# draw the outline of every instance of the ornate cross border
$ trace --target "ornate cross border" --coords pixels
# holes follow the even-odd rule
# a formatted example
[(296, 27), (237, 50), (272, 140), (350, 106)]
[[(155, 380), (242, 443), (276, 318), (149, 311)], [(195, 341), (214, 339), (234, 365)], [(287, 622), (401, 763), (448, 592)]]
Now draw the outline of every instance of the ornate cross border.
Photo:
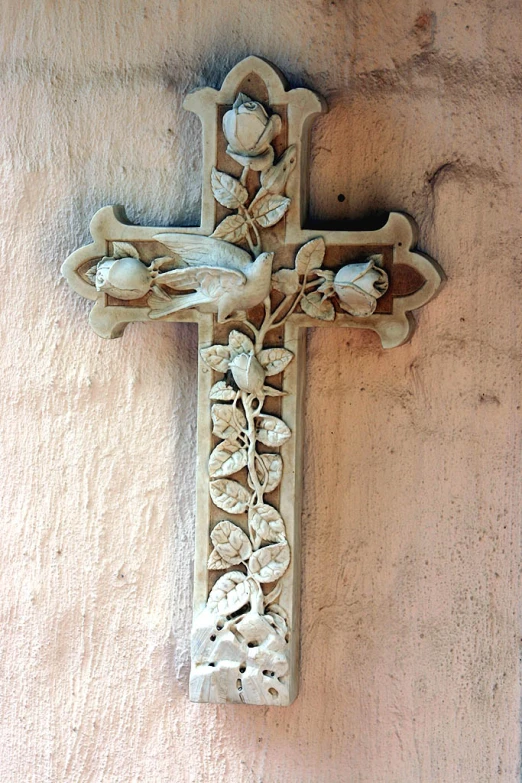
[(385, 226), (375, 231), (319, 231), (302, 228), (307, 211), (309, 129), (315, 116), (326, 110), (323, 101), (308, 89), (287, 90), (283, 77), (271, 64), (250, 56), (231, 69), (220, 91), (206, 87), (187, 96), (184, 106), (201, 118), (203, 133), (203, 187), (201, 225), (196, 228), (151, 228), (129, 225), (122, 207), (103, 207), (91, 220), (93, 243), (72, 253), (61, 269), (74, 291), (95, 302), (89, 319), (95, 332), (106, 339), (120, 336), (128, 322), (161, 320), (194, 321), (199, 325), (196, 539), (190, 699), (200, 702), (288, 705), (296, 698), (298, 685), (299, 593), (302, 408), (305, 326), (366, 328), (377, 332), (385, 349), (397, 346), (409, 339), (413, 326), (411, 311), (431, 300), (442, 282), (442, 271), (431, 259), (413, 251), (416, 224), (404, 214), (391, 213)]

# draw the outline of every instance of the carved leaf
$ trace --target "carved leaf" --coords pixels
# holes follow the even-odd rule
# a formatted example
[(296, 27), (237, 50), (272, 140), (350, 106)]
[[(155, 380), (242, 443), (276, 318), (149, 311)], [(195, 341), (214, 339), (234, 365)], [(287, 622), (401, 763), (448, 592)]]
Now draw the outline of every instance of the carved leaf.
[(259, 479), (263, 485), (267, 477), (268, 472), (268, 481), (264, 491), (268, 493), (272, 492), (279, 484), (282, 478), (283, 466), (282, 458), (279, 454), (275, 454), (265, 453), (266, 454), (257, 455), (263, 466), (264, 470), (259, 466), (256, 467)]
[(231, 357), (229, 348), (227, 346), (219, 345), (214, 345), (200, 350), (200, 355), (205, 364), (217, 371), (223, 373), (227, 372), (229, 363)]
[(245, 533), (236, 525), (229, 521), (225, 520), (217, 524), (211, 532), (211, 539), (219, 556), (230, 565), (236, 565), (248, 559), (252, 553), (252, 547), (249, 539)]
[(263, 394), (266, 396), (279, 397), (288, 395), (286, 391), (277, 389), (273, 387), (265, 385), (262, 389)]
[(250, 508), (248, 515), (249, 529), (251, 533), (254, 548), (258, 548), (263, 541), (275, 543), (283, 543), (286, 539), (286, 533), (284, 523), (278, 511), (270, 505), (262, 503)]
[(235, 473), (242, 469), (247, 463), (247, 452), (245, 448), (241, 448), (238, 444), (229, 441), (225, 441), (217, 446), (211, 454), (209, 460), (209, 474), (211, 478), (221, 478), (226, 477)]
[(307, 275), (310, 272), (321, 267), (325, 253), (325, 243), (321, 236), (306, 243), (298, 252), (296, 258), (296, 269), (299, 276)]
[(335, 275), (335, 274), (332, 270), (324, 269), (317, 269), (315, 274), (319, 277), (323, 278), (326, 282), (332, 283), (334, 279)]
[(231, 514), (240, 514), (245, 512), (250, 501), (250, 492), (238, 482), (230, 479), (218, 479), (210, 482), (210, 493), (212, 500), (217, 507)]
[(270, 622), (272, 623), (273, 627), (277, 629), (282, 636), (286, 636), (288, 629), (285, 620), (277, 614), (268, 611), (265, 615)]
[(268, 192), (263, 194), (251, 204), (250, 211), (253, 216), (261, 227), (265, 228), (276, 224), (285, 214), (291, 202), (289, 198), (278, 195), (273, 195)]
[(217, 227), (214, 232), (210, 235), (213, 238), (217, 238), (229, 242), (235, 243), (239, 242), (246, 237), (248, 230), (247, 224), (244, 218), (238, 214), (227, 216)]
[(216, 403), (211, 407), (211, 415), (214, 426), (213, 429), (213, 434), (223, 439), (235, 440), (242, 428), (246, 427), (246, 419), (243, 411), (228, 404)]
[(265, 607), (269, 607), (269, 606), (277, 601), (280, 596), (282, 590), (282, 586), (279, 581), (268, 594), (265, 594), (263, 599)]
[(287, 543), (283, 542), (270, 545), (262, 548), (253, 553), (249, 562), (249, 569), (252, 575), (261, 583), (266, 583), (275, 581), (281, 577), (287, 569), (290, 561), (290, 550)]
[(279, 604), (271, 603), (267, 608), (265, 615), (284, 636), (288, 631), (288, 615)]
[(208, 570), (225, 570), (229, 568), (229, 564), (220, 556), (218, 552), (214, 549), (211, 553), (208, 560), (207, 565)]
[(282, 348), (269, 348), (261, 351), (258, 355), (258, 360), (265, 370), (266, 376), (271, 376), (283, 372), (294, 357), (294, 354), (286, 349)]
[(210, 611), (214, 611), (224, 616), (229, 615), (237, 611), (247, 604), (250, 599), (250, 584), (245, 574), (238, 571), (233, 571), (224, 575), (218, 579), (210, 592), (207, 603), (207, 607)]
[(248, 197), (248, 193), (245, 187), (236, 179), (225, 173), (213, 168), (211, 176), (211, 185), (214, 198), (222, 205), (230, 209), (236, 209), (241, 205), (245, 203)]
[(229, 346), (231, 350), (231, 354), (235, 353), (236, 354), (245, 353), (249, 354), (254, 352), (254, 346), (251, 339), (246, 335), (241, 332), (236, 330), (232, 330), (229, 335)]
[(257, 439), (262, 443), (269, 446), (280, 446), (288, 440), (291, 436), (291, 431), (287, 425), (280, 419), (274, 416), (263, 416), (260, 420), (260, 425), (256, 435)]
[(299, 286), (299, 278), (296, 269), (281, 269), (272, 275), (272, 285), (275, 290), (287, 295), (297, 293)]
[(236, 395), (236, 391), (223, 380), (221, 380), (214, 384), (211, 389), (209, 395), (210, 399), (220, 400), (225, 401), (230, 401), (234, 399)]
[(132, 244), (124, 242), (113, 242), (113, 253), (112, 257), (116, 259), (128, 257), (139, 259), (139, 254), (136, 248)]
[(335, 310), (333, 304), (327, 299), (323, 299), (321, 294), (317, 292), (313, 292), (303, 297), (300, 303), (302, 310), (308, 315), (313, 318), (328, 321), (333, 321), (335, 318)]
[(94, 285), (95, 283), (96, 276), (97, 272), (97, 263), (96, 265), (92, 267), (86, 272), (85, 271), (85, 276), (90, 282), (90, 283)]

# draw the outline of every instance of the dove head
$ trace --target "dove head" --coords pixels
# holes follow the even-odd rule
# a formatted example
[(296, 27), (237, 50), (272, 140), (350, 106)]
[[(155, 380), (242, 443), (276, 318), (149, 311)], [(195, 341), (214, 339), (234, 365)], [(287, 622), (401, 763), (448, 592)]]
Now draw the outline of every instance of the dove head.
[(254, 265), (261, 269), (271, 269), (274, 256), (274, 252), (262, 252), (257, 258), (254, 263)]

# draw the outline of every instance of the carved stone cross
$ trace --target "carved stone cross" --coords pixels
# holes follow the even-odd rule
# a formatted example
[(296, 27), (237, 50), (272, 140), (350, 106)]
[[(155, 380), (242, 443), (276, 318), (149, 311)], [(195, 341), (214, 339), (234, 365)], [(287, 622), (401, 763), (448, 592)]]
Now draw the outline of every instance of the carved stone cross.
[(76, 293), (95, 301), (90, 318), (94, 332), (105, 338), (119, 337), (128, 322), (197, 321), (199, 329), (196, 536), (190, 699), (200, 702), (288, 705), (296, 698), (298, 685), (300, 528), (302, 411), (305, 326), (367, 328), (377, 332), (385, 349), (406, 342), (414, 325), (411, 312), (433, 298), (443, 276), (436, 263), (413, 251), (416, 227), (410, 218), (393, 212), (384, 227), (374, 231), (319, 231), (302, 228), (307, 212), (308, 137), (313, 118), (326, 109), (320, 98), (307, 89), (288, 90), (277, 69), (257, 57), (248, 57), (231, 70), (219, 91), (207, 87), (190, 94), (183, 105), (201, 118), (203, 130), (203, 184), (201, 225), (196, 228), (151, 228), (129, 225), (121, 207), (103, 207), (90, 223), (94, 243), (75, 251), (64, 263), (62, 272)]

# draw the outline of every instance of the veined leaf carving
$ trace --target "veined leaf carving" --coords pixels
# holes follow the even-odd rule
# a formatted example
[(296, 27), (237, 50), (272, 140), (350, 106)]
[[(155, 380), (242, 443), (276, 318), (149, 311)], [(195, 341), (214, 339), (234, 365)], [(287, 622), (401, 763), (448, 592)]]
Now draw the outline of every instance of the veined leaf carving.
[(210, 482), (210, 493), (212, 500), (217, 507), (231, 514), (240, 514), (245, 512), (248, 506), (251, 496), (249, 491), (238, 482), (230, 479), (218, 479)]
[(264, 583), (274, 582), (282, 576), (287, 569), (290, 562), (290, 551), (288, 543), (284, 542), (266, 546), (254, 552), (251, 557), (249, 563), (249, 569), (252, 574), (259, 582)]
[(263, 541), (274, 543), (283, 543), (286, 539), (286, 533), (284, 523), (278, 511), (270, 505), (262, 503), (249, 508), (248, 521), (254, 548), (257, 549)]
[(288, 209), (291, 202), (289, 198), (278, 195), (273, 195), (266, 191), (256, 198), (250, 206), (250, 210), (251, 214), (262, 228), (266, 228), (275, 225), (284, 215)]
[(257, 464), (257, 471), (260, 482), (264, 485), (265, 481), (267, 482), (264, 492), (268, 493), (272, 492), (280, 483), (282, 478), (283, 464), (281, 456), (278, 454), (265, 453), (257, 456), (261, 466)]
[(284, 348), (277, 347), (261, 350), (258, 356), (258, 360), (265, 370), (266, 376), (270, 376), (278, 374), (284, 371), (294, 357), (293, 353)]
[(118, 259), (129, 257), (139, 259), (139, 255), (138, 251), (135, 246), (129, 243), (123, 242), (113, 242), (112, 255), (113, 258)]
[(222, 205), (230, 209), (236, 209), (247, 201), (248, 197), (248, 193), (245, 187), (236, 179), (225, 173), (213, 168), (211, 176), (211, 185), (214, 198)]
[(213, 434), (223, 439), (235, 440), (239, 435), (242, 428), (246, 427), (246, 419), (243, 411), (230, 404), (220, 403), (214, 403), (211, 409), (211, 415), (214, 426), (213, 429)]
[(306, 275), (313, 270), (321, 268), (326, 249), (323, 237), (318, 238), (311, 240), (301, 247), (296, 256), (296, 269), (299, 276)]
[(257, 439), (262, 443), (268, 446), (280, 446), (288, 440), (291, 436), (291, 431), (287, 425), (280, 419), (274, 416), (267, 415), (260, 418), (257, 433)]
[(331, 321), (335, 320), (335, 310), (332, 302), (327, 299), (323, 299), (321, 294), (317, 292), (313, 292), (303, 297), (300, 302), (302, 310), (309, 316), (320, 320)]
[(248, 354), (254, 352), (254, 345), (251, 339), (243, 333), (237, 330), (232, 330), (229, 335), (229, 346), (235, 354), (244, 353)]
[(217, 446), (210, 455), (209, 462), (209, 474), (211, 478), (221, 478), (229, 476), (241, 470), (247, 463), (247, 453), (246, 448), (240, 446), (236, 443), (228, 441), (224, 441)]
[(236, 396), (236, 391), (223, 380), (221, 380), (214, 384), (211, 389), (209, 395), (210, 399), (216, 400), (227, 401), (232, 401)]
[(208, 559), (207, 566), (208, 570), (225, 570), (229, 568), (229, 564), (218, 554), (217, 550), (213, 549)]
[(218, 523), (211, 532), (211, 540), (219, 556), (230, 565), (236, 565), (248, 559), (252, 553), (252, 548), (250, 540), (240, 527), (229, 521), (225, 520)]
[(227, 216), (217, 227), (211, 235), (212, 238), (220, 239), (227, 242), (236, 243), (240, 241), (246, 237), (248, 230), (247, 224), (243, 216), (238, 214)]
[(226, 373), (228, 369), (229, 363), (231, 357), (230, 350), (227, 346), (217, 344), (201, 350), (200, 353), (201, 358), (205, 364), (218, 372)]
[(274, 289), (286, 295), (296, 293), (299, 288), (299, 277), (297, 271), (294, 269), (282, 269), (272, 274), (272, 285)]
[(237, 571), (231, 571), (224, 575), (218, 579), (210, 592), (207, 603), (208, 610), (216, 612), (224, 617), (237, 611), (247, 604), (250, 599), (250, 584), (245, 574)]

